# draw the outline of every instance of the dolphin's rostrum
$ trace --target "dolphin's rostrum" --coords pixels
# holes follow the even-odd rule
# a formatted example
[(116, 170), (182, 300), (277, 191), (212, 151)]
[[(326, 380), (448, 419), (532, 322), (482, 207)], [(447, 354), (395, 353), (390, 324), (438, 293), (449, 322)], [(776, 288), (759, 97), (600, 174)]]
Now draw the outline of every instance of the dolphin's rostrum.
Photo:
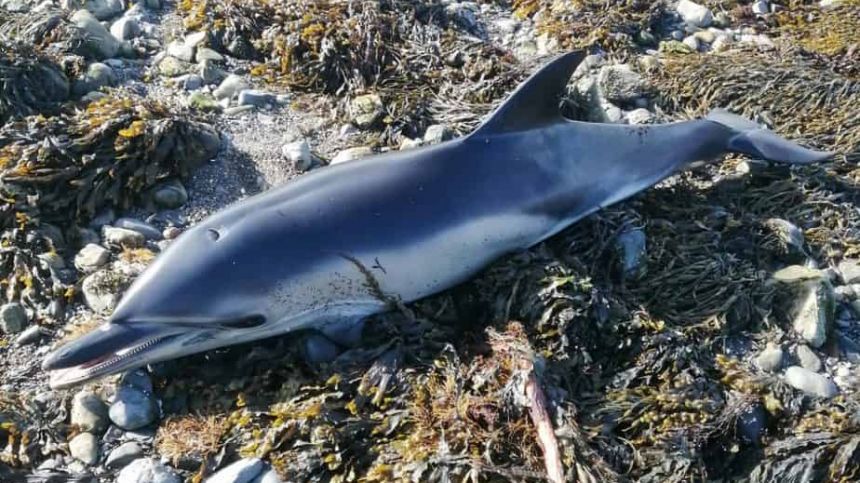
[(131, 287), (107, 324), (49, 354), (42, 367), (52, 372), (51, 386), (63, 387), (162, 360), (303, 329), (316, 329), (339, 343), (350, 343), (360, 332), (360, 320), (389, 308), (388, 298), (409, 302), (438, 292), (466, 280), (503, 255), (528, 248), (595, 211), (640, 192), (696, 161), (713, 159), (729, 151), (767, 160), (800, 164), (825, 160), (831, 154), (802, 148), (753, 123), (724, 111), (715, 111), (704, 119), (663, 125), (633, 126), (576, 122), (561, 117), (558, 100), (584, 53), (575, 51), (555, 59), (523, 83), (476, 131), (465, 137), (429, 147), (385, 154), (320, 169), (220, 211), (180, 236)]

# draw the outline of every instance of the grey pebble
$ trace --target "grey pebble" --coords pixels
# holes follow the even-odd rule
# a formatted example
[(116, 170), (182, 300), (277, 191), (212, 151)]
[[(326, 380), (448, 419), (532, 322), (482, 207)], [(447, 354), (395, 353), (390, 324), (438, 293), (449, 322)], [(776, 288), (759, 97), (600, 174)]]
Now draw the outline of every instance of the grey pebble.
[(119, 246), (133, 248), (138, 248), (144, 245), (146, 238), (142, 233), (134, 230), (112, 226), (105, 226), (103, 230), (104, 239), (107, 244), (115, 246)]
[(834, 382), (822, 375), (798, 366), (791, 366), (785, 370), (785, 380), (787, 384), (811, 396), (823, 398), (831, 398), (838, 394), (838, 389)]
[(125, 466), (143, 455), (143, 451), (138, 443), (131, 441), (123, 444), (111, 451), (106, 459), (105, 466), (112, 469), (120, 468)]
[(13, 334), (21, 332), (24, 329), (28, 322), (28, 316), (23, 306), (16, 302), (3, 304), (0, 308), (0, 332), (7, 334)]
[(114, 226), (116, 227), (135, 231), (143, 235), (146, 239), (153, 240), (160, 240), (162, 237), (162, 233), (156, 228), (150, 224), (134, 218), (123, 217), (118, 219), (114, 222)]
[(109, 422), (107, 405), (94, 393), (87, 391), (80, 391), (73, 396), (71, 411), (71, 424), (78, 427), (84, 431), (100, 434), (108, 427)]
[(181, 478), (170, 468), (151, 458), (140, 458), (132, 462), (121, 470), (116, 480), (116, 483), (182, 483)]
[(97, 438), (91, 433), (84, 432), (77, 435), (69, 442), (69, 449), (72, 456), (76, 459), (87, 465), (94, 465), (98, 460), (99, 447)]
[(205, 483), (249, 483), (263, 472), (264, 464), (259, 458), (246, 458), (235, 462), (219, 471), (205, 480)]

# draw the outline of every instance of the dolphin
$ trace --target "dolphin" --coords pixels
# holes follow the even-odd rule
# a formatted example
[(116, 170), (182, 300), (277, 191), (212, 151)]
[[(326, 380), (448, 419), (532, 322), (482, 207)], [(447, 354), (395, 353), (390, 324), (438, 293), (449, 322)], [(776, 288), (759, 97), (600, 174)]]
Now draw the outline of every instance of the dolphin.
[(536, 245), (590, 214), (640, 192), (696, 161), (715, 159), (729, 151), (771, 161), (804, 164), (826, 160), (832, 154), (803, 148), (744, 118), (717, 109), (703, 119), (659, 125), (621, 125), (578, 122), (563, 117), (558, 106), (571, 76), (586, 54), (579, 51), (561, 55), (532, 75), (470, 135), (428, 147), (388, 153), (318, 169), (271, 190), (246, 199), (216, 213), (179, 236), (131, 286), (106, 324), (50, 353), (43, 361), (52, 387), (59, 388), (168, 359), (295, 331), (313, 330), (306, 355), (323, 360), (331, 347), (357, 343), (364, 318), (391, 309), (393, 301), (408, 303), (465, 282), (498, 258)]

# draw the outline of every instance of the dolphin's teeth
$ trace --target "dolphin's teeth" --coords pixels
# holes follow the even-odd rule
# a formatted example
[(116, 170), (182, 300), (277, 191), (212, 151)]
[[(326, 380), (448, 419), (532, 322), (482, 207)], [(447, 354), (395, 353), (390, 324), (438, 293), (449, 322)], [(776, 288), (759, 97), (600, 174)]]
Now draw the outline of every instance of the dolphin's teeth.
[(102, 371), (139, 353), (168, 338), (169, 337), (157, 337), (148, 340), (138, 345), (123, 349), (115, 353), (115, 356), (110, 358), (91, 367), (87, 367), (83, 368), (88, 376)]

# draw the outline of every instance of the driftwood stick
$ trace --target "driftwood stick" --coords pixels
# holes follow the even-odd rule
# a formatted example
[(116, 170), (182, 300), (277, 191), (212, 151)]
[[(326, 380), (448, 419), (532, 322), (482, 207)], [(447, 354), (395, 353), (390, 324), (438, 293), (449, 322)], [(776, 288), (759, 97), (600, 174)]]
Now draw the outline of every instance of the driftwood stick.
[(544, 461), (548, 479), (554, 483), (564, 483), (564, 471), (558, 444), (547, 408), (545, 395), (533, 371), (529, 375), (525, 385), (526, 396), (529, 402), (531, 419), (537, 431), (538, 441), (544, 456)]

